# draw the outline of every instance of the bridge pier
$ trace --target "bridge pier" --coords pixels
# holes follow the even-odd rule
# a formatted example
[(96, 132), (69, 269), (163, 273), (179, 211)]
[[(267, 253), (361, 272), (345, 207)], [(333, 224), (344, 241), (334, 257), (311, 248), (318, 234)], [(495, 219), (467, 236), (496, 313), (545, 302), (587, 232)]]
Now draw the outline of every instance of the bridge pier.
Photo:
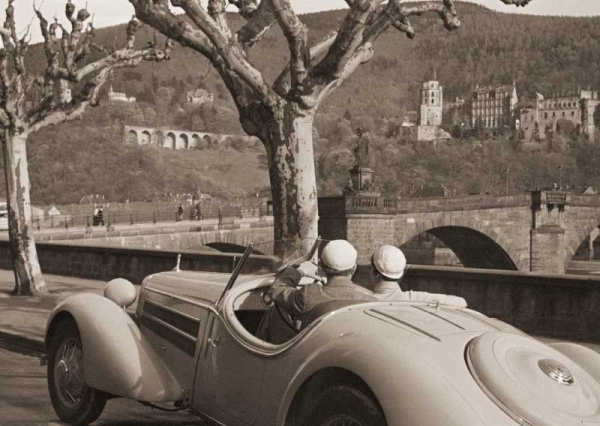
[(564, 260), (565, 252), (565, 230), (562, 225), (565, 209), (567, 202), (567, 193), (560, 191), (532, 191), (532, 228), (530, 232), (530, 245), (531, 249), (530, 260), (530, 272), (542, 273), (565, 274), (565, 264)]

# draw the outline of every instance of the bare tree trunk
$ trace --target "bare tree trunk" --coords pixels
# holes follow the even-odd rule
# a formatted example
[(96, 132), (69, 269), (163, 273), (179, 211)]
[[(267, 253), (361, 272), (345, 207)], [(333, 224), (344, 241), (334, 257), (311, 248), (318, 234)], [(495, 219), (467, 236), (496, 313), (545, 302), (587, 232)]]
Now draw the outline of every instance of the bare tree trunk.
[(270, 136), (271, 140), (265, 145), (269, 156), (269, 171), (273, 200), (274, 215), (276, 219), (274, 225), (274, 236), (276, 240), (283, 238), (316, 238), (318, 234), (318, 216), (317, 195), (312, 134), (313, 114), (306, 115), (296, 109), (293, 105), (289, 105), (283, 112), (283, 116), (272, 119)]
[(4, 162), (8, 201), (9, 236), (15, 282), (13, 293), (19, 295), (30, 295), (48, 292), (46, 284), (42, 274), (33, 237), (33, 224), (30, 197), (30, 184), (27, 165), (27, 154), (26, 149), (27, 133), (16, 134), (8, 129), (4, 131), (3, 146)]

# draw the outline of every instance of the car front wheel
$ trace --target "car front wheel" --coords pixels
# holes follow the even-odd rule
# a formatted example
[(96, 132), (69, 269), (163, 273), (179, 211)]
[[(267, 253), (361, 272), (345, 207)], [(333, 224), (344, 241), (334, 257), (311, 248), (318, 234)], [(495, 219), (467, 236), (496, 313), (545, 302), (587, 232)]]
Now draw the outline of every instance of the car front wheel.
[(49, 346), (47, 379), (50, 398), (54, 409), (61, 421), (74, 425), (87, 425), (99, 417), (105, 406), (107, 398), (105, 393), (89, 387), (84, 383), (83, 364), (83, 353), (80, 335), (76, 325), (70, 320), (59, 323), (57, 330), (51, 341)]
[(386, 426), (386, 420), (380, 408), (376, 402), (360, 390), (352, 387), (340, 385), (338, 386), (332, 386), (322, 391), (312, 403), (300, 422), (301, 426)]

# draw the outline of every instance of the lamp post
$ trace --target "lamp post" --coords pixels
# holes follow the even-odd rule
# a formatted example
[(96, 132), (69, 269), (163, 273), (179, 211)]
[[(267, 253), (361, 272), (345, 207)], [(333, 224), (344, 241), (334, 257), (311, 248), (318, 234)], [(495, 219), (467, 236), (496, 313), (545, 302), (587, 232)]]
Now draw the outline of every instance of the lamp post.
[(509, 190), (509, 168), (510, 167), (506, 166), (506, 194), (508, 194)]
[(562, 163), (559, 163), (558, 170), (559, 168), (559, 190), (562, 190)]

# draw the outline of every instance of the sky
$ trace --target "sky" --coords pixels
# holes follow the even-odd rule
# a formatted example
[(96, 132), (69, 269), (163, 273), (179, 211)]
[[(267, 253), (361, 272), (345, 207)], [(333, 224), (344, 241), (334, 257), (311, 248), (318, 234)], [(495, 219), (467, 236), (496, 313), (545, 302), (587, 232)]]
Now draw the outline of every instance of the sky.
[[(518, 8), (504, 5), (500, 0), (468, 0), (496, 10), (509, 13), (521, 13), (541, 15), (590, 16), (600, 16), (600, 0), (533, 0), (526, 8)], [(89, 12), (94, 14), (94, 25), (98, 28), (127, 22), (133, 13), (133, 9), (127, 0), (72, 0), (78, 8), (87, 5)], [(291, 0), (297, 13), (305, 13), (331, 9), (343, 8), (346, 4), (344, 0)], [(31, 22), (34, 16), (33, 7), (34, 0), (16, 0), (15, 4), (18, 28), (23, 29)], [(49, 20), (56, 15), (64, 22), (64, 8), (65, 0), (42, 0), (35, 0)], [(41, 37), (36, 21), (33, 21), (31, 33), (33, 42), (40, 41)], [(5, 9), (8, 0), (0, 0), (0, 8)], [(4, 14), (0, 12), (0, 16), (3, 20)], [(233, 11), (234, 6), (230, 6)]]

